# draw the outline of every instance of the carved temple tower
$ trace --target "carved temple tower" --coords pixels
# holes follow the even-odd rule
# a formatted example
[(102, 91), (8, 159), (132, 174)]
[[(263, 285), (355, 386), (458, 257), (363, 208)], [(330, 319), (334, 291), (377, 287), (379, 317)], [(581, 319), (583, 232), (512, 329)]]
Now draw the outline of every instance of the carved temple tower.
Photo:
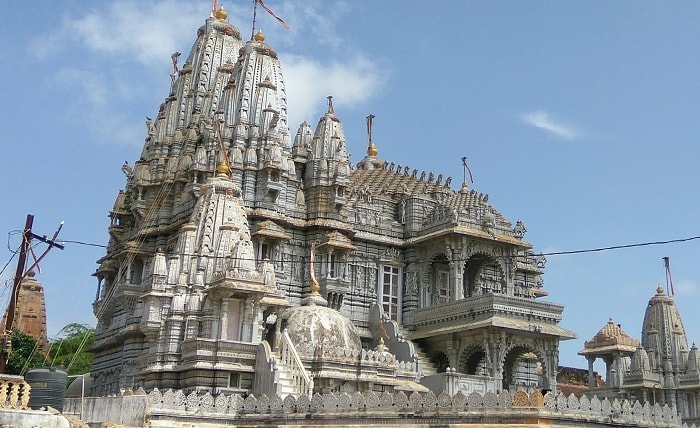
[[(663, 288), (659, 286), (646, 307), (641, 333), (641, 341), (630, 338), (619, 328), (605, 328), (591, 341), (586, 342), (586, 347), (579, 354), (584, 355), (591, 361), (600, 356), (605, 360), (607, 368), (606, 384), (604, 388), (593, 389), (591, 393), (600, 396), (623, 397), (677, 408), (684, 422), (688, 424), (700, 424), (700, 352), (694, 344), (689, 347), (681, 316), (673, 296), (665, 294)], [(606, 341), (598, 341), (605, 329), (609, 333)], [(592, 373), (592, 364), (588, 371)], [(614, 349), (610, 345), (615, 344)]]
[[(367, 156), (353, 168), (342, 124), (329, 97), (328, 109), (314, 129), (303, 121), (291, 142), (284, 77), (279, 57), (260, 31), (246, 43), (221, 9), (198, 30), (195, 44), (181, 69), (176, 66), (172, 89), (154, 121), (147, 122), (147, 134), (141, 157), (133, 166), (125, 165), (126, 185), (118, 194), (111, 215), (107, 254), (99, 260), (97, 297), (93, 307), (98, 320), (93, 366), (93, 394), (111, 394), (122, 388), (138, 386), (243, 394), (252, 392), (269, 394), (345, 391), (430, 389), (469, 392), (526, 389), (555, 389), (559, 342), (576, 336), (560, 326), (563, 306), (542, 301), (544, 258), (533, 253), (520, 220), (514, 226), (490, 205), (488, 196), (467, 188), (451, 189), (451, 178), (381, 160), (375, 142), (368, 141)], [(311, 290), (309, 263), (314, 255), (318, 292), (327, 305), (322, 309), (302, 305)], [(324, 331), (330, 323), (351, 340), (343, 342)]]

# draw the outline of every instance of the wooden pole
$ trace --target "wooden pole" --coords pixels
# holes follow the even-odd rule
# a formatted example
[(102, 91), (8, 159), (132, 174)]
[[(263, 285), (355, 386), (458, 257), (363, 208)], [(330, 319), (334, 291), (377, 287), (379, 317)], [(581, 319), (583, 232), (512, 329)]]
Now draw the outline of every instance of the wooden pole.
[(0, 373), (5, 373), (8, 360), (11, 349), (11, 334), (13, 326), (18, 294), (23, 276), (26, 263), (26, 258), (32, 237), (31, 227), (32, 228), (34, 216), (28, 213), (25, 225), (22, 235), (22, 243), (20, 247), (20, 252), (10, 300), (2, 328), (2, 350), (0, 354)]

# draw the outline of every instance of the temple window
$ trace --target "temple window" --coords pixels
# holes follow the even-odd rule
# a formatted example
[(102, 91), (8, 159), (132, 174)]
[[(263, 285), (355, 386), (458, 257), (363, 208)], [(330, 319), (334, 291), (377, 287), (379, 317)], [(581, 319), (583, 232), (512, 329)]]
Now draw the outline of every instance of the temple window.
[(338, 256), (335, 253), (331, 253), (327, 255), (327, 278), (338, 278), (339, 266)]
[(385, 315), (395, 321), (400, 322), (401, 310), (401, 268), (390, 265), (383, 265), (381, 269), (381, 275), (378, 293), (378, 299), (382, 306)]
[(449, 274), (449, 270), (438, 270), (436, 273), (436, 290), (439, 303), (444, 303), (449, 301), (450, 297)]

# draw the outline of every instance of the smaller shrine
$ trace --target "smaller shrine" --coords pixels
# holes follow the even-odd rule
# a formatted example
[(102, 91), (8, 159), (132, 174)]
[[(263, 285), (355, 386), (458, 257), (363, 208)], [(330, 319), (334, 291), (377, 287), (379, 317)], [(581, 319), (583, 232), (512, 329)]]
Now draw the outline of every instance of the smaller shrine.
[(589, 396), (625, 398), (677, 408), (684, 422), (689, 425), (700, 423), (700, 418), (698, 414), (700, 401), (700, 353), (695, 345), (689, 347), (683, 323), (673, 296), (665, 294), (663, 288), (659, 286), (647, 305), (642, 328), (642, 337), (640, 341), (631, 337), (611, 320), (591, 339), (579, 353), (587, 358), (589, 365), (589, 383), (593, 375), (593, 362), (598, 358), (602, 358), (606, 364), (606, 386), (597, 389), (591, 382)]

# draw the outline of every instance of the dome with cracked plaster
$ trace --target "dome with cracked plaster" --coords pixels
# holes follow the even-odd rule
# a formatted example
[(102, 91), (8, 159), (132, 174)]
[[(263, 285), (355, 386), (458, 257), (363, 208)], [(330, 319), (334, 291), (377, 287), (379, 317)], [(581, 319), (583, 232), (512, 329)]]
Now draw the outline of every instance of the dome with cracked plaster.
[(362, 348), (360, 338), (351, 320), (333, 309), (323, 306), (309, 305), (289, 309), (283, 317), (287, 320), (286, 330), (293, 343), (302, 343), (312, 345), (315, 349), (319, 344), (323, 347), (339, 347), (360, 352)]

